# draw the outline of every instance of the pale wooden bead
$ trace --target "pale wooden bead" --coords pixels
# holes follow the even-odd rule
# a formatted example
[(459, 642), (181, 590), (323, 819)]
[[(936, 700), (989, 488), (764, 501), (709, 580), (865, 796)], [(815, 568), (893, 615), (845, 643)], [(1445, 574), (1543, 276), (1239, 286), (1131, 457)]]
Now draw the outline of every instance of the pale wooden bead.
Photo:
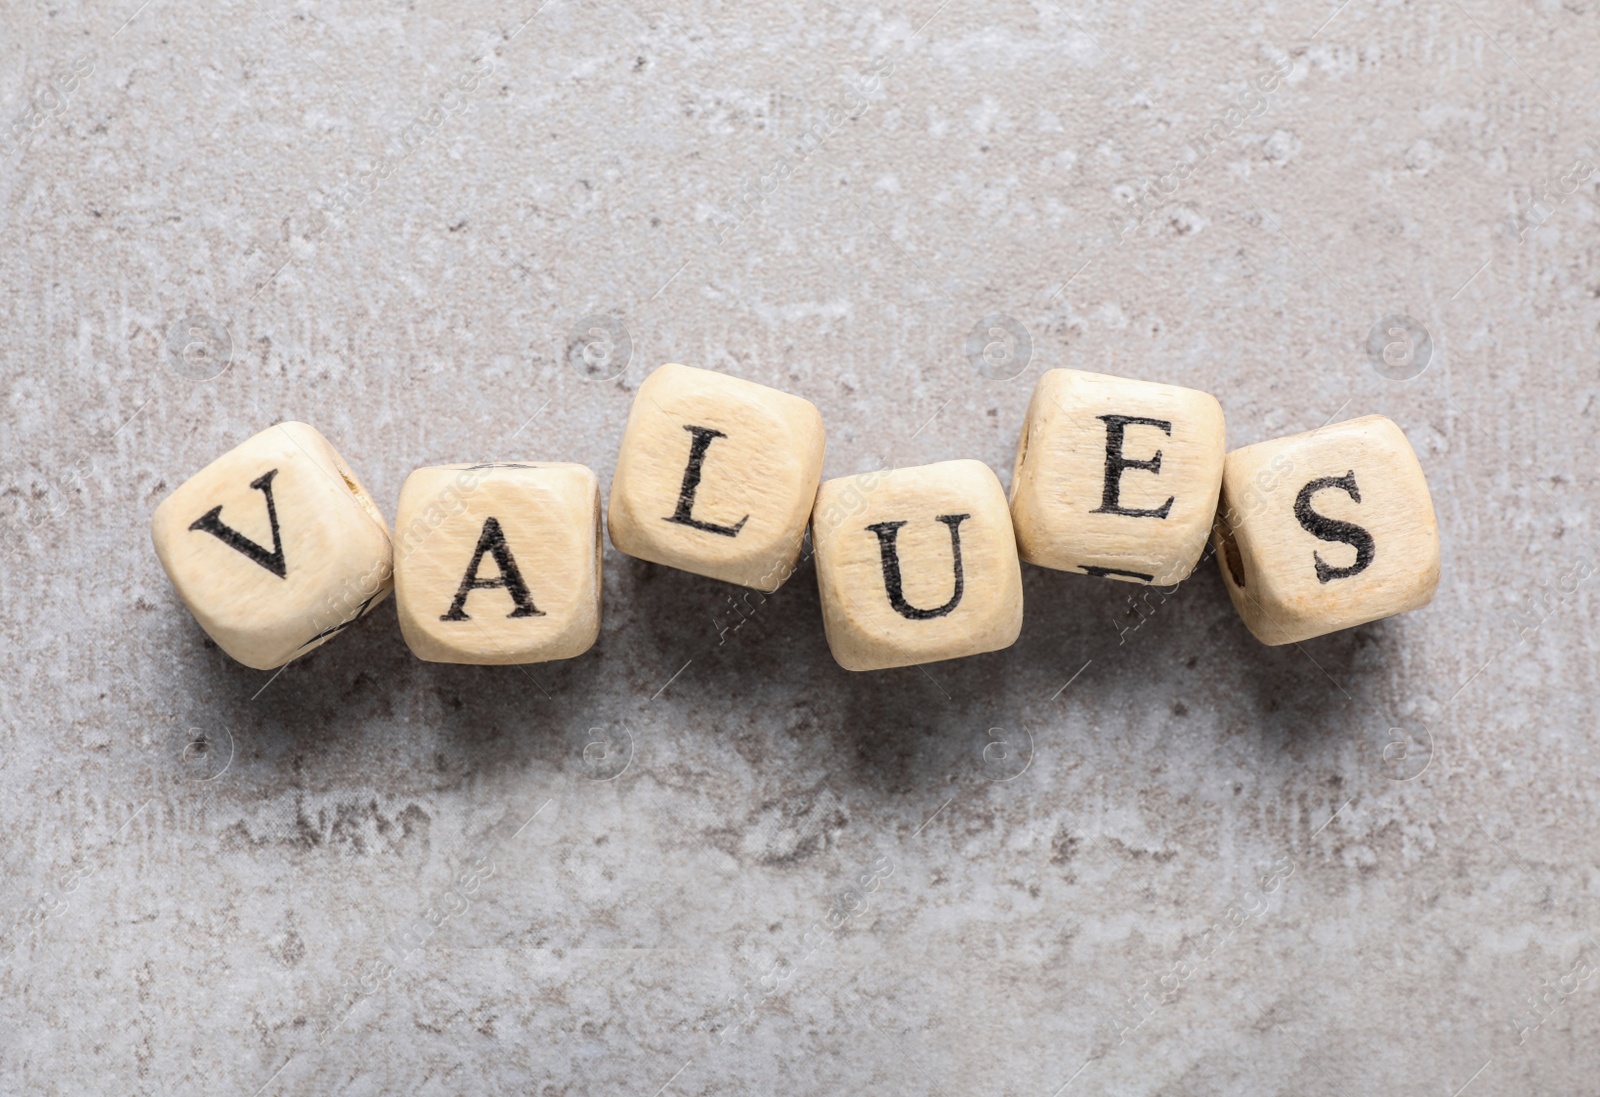
[(958, 460), (829, 480), (821, 485), (811, 523), (825, 633), (833, 657), (845, 669), (859, 671), (912, 665), (999, 650), (1014, 644), (1022, 624), (1022, 588), (1015, 538), (1003, 488), (989, 466), (975, 460)]
[(255, 669), (273, 669), (327, 641), (387, 596), (392, 586), (392, 551), (388, 527), (374, 502), (330, 443), (310, 425), (285, 421), (256, 434), (205, 467), (170, 494), (154, 511), (151, 530), (156, 553), (179, 595), (206, 633), (232, 658)]
[(776, 389), (705, 370), (670, 363), (655, 370), (640, 386), (628, 417), (611, 490), (607, 521), (611, 541), (619, 551), (649, 561), (768, 592), (777, 589), (795, 569), (820, 477), (824, 450), (824, 430), (820, 414), (811, 402)]
[(1021, 559), (1037, 565), (1127, 581), (1167, 585), (1185, 578), (1198, 562), (1209, 534), (1220, 487), (1225, 449), (1225, 426), (1221, 407), (1214, 397), (1194, 389), (1058, 368), (1040, 377), (1028, 408), (1014, 466), (1010, 499)]
[(402, 486), (396, 521), (395, 580), (398, 618), (405, 641), (418, 658), (436, 662), (494, 665), (532, 663), (576, 657), (593, 646), (600, 629), (602, 583), (599, 486), (594, 473), (583, 465), (564, 463), (497, 463), (427, 467), (413, 471)]
[(1296, 642), (1424, 606), (1432, 599), (1440, 577), (1440, 548), (1437, 523), (1423, 471), (1404, 433), (1390, 419), (1376, 415), (1245, 447), (1227, 454), (1214, 538), (1224, 581), (1237, 610), (1252, 633), (1269, 646)]

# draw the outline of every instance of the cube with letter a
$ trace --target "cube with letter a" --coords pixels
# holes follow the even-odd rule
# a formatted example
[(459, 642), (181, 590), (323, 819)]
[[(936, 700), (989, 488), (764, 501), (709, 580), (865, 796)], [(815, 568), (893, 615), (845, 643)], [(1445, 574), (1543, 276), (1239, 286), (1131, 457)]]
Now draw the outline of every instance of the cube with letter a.
[(413, 653), (426, 661), (473, 664), (522, 664), (572, 658), (591, 648), (599, 633), (602, 585), (599, 487), (594, 473), (582, 465), (566, 463), (494, 463), (429, 467), (415, 470), (403, 484), (397, 514), (395, 542), (395, 582), (397, 610), (402, 633)]
[(1228, 454), (1214, 535), (1224, 583), (1246, 626), (1269, 646), (1297, 642), (1420, 607), (1432, 600), (1440, 575), (1440, 546), (1437, 523), (1422, 468), (1402, 430), (1388, 418), (1376, 415), (1241, 448)]
[(352, 471), (324, 437), (307, 424), (285, 421), (252, 436), (183, 483), (156, 508), (150, 528), (157, 555), (182, 600), (208, 635), (232, 658), (255, 669), (273, 669), (333, 638), (387, 596), (392, 586), (391, 540), (385, 520)]
[(824, 450), (824, 429), (816, 407), (802, 398), (738, 378), (674, 363), (656, 369), (639, 387), (627, 422), (611, 490), (607, 522), (613, 545), (628, 555), (767, 592), (775, 590), (794, 571), (819, 482)]
[(1037, 565), (1127, 581), (1165, 585), (1178, 582), (1194, 569), (1209, 535), (1222, 475), (1225, 428), (1221, 407), (1212, 396), (1193, 389), (1065, 369), (1048, 370), (1036, 385), (1019, 443), (1011, 488), (1011, 509), (1022, 559)]
[(976, 460), (958, 460), (829, 480), (819, 490), (812, 526), (824, 628), (835, 661), (849, 671), (884, 669), (989, 652), (1010, 646), (1018, 638), (1022, 620), (1021, 574), (1004, 490), (990, 467)]

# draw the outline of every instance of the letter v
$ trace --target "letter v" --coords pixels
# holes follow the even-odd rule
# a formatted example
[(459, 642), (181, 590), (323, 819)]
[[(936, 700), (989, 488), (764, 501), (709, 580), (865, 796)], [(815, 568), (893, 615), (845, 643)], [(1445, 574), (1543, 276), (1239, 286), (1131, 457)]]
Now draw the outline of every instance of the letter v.
[(279, 470), (275, 468), (260, 476), (250, 484), (251, 488), (261, 491), (265, 497), (273, 540), (273, 548), (271, 552), (222, 522), (219, 517), (223, 508), (219, 505), (193, 522), (188, 529), (208, 532), (280, 578), (286, 578), (286, 567), (271, 483)]

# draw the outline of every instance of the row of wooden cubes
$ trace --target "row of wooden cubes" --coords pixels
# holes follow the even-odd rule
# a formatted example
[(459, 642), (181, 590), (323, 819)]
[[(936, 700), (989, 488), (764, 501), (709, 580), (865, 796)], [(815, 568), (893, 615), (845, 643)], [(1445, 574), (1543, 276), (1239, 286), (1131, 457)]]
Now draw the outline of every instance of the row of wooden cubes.
[[(810, 525), (827, 642), (840, 665), (855, 671), (910, 665), (1003, 649), (1017, 640), (1023, 619), (1020, 562), (1165, 587), (1189, 576), (1213, 538), (1225, 584), (1248, 629), (1269, 645), (1294, 642), (1425, 605), (1438, 583), (1440, 543), (1422, 467), (1398, 426), (1375, 415), (1225, 453), (1224, 417), (1216, 398), (1192, 389), (1062, 369), (1043, 374), (1032, 397), (1018, 447), (1009, 500), (991, 468), (973, 459), (878, 471), (821, 482), (825, 430), (816, 406), (798, 396), (705, 370), (666, 364), (640, 385), (624, 432), (606, 522), (615, 548), (639, 558), (770, 593), (794, 572)], [(288, 421), (252, 437), (185, 482), (158, 507), (151, 527), (157, 554), (185, 604), (224, 652), (252, 668), (275, 668), (329, 640), (394, 590), (405, 640), (425, 660), (485, 664), (530, 663), (578, 656), (598, 637), (601, 601), (601, 506), (598, 480), (586, 466), (556, 463), (461, 464), (417, 469), (403, 485), (393, 537), (378, 508), (333, 447), (312, 427)]]

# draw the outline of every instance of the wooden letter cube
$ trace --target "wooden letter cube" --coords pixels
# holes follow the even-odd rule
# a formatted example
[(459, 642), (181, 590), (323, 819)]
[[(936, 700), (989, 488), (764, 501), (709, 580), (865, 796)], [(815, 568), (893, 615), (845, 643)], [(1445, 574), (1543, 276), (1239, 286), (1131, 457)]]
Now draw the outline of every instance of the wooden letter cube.
[(640, 386), (628, 418), (611, 491), (607, 521), (613, 545), (628, 555), (767, 592), (775, 591), (794, 570), (819, 482), (824, 450), (824, 429), (817, 407), (798, 396), (710, 371), (670, 363), (657, 369)]
[(1440, 547), (1435, 515), (1421, 466), (1401, 429), (1389, 419), (1376, 415), (1245, 447), (1227, 454), (1215, 539), (1224, 582), (1241, 617), (1255, 637), (1272, 646), (1297, 642), (1420, 607), (1430, 602), (1439, 581)]
[(327, 641), (387, 596), (392, 586), (392, 552), (388, 526), (371, 498), (330, 443), (310, 425), (286, 421), (257, 434), (203, 468), (158, 505), (151, 523), (156, 553), (181, 599), (207, 634), (232, 658), (255, 669), (273, 669)]
[(834, 659), (847, 670), (871, 670), (912, 665), (1004, 649), (1016, 641), (1022, 624), (1021, 575), (1013, 530), (1003, 488), (990, 467), (976, 460), (959, 460), (830, 480), (821, 485), (811, 523), (825, 632)]
[(1011, 488), (1011, 511), (1022, 559), (1037, 565), (1127, 581), (1166, 585), (1180, 581), (1194, 569), (1209, 535), (1222, 476), (1225, 430), (1222, 409), (1215, 398), (1198, 390), (1064, 369), (1048, 370), (1036, 384), (1019, 443)]
[(401, 489), (396, 525), (395, 582), (398, 615), (403, 636), (415, 655), (427, 661), (475, 664), (531, 663), (576, 657), (591, 648), (599, 633), (602, 583), (599, 487), (594, 473), (580, 464), (502, 464), (433, 466), (413, 471)]

